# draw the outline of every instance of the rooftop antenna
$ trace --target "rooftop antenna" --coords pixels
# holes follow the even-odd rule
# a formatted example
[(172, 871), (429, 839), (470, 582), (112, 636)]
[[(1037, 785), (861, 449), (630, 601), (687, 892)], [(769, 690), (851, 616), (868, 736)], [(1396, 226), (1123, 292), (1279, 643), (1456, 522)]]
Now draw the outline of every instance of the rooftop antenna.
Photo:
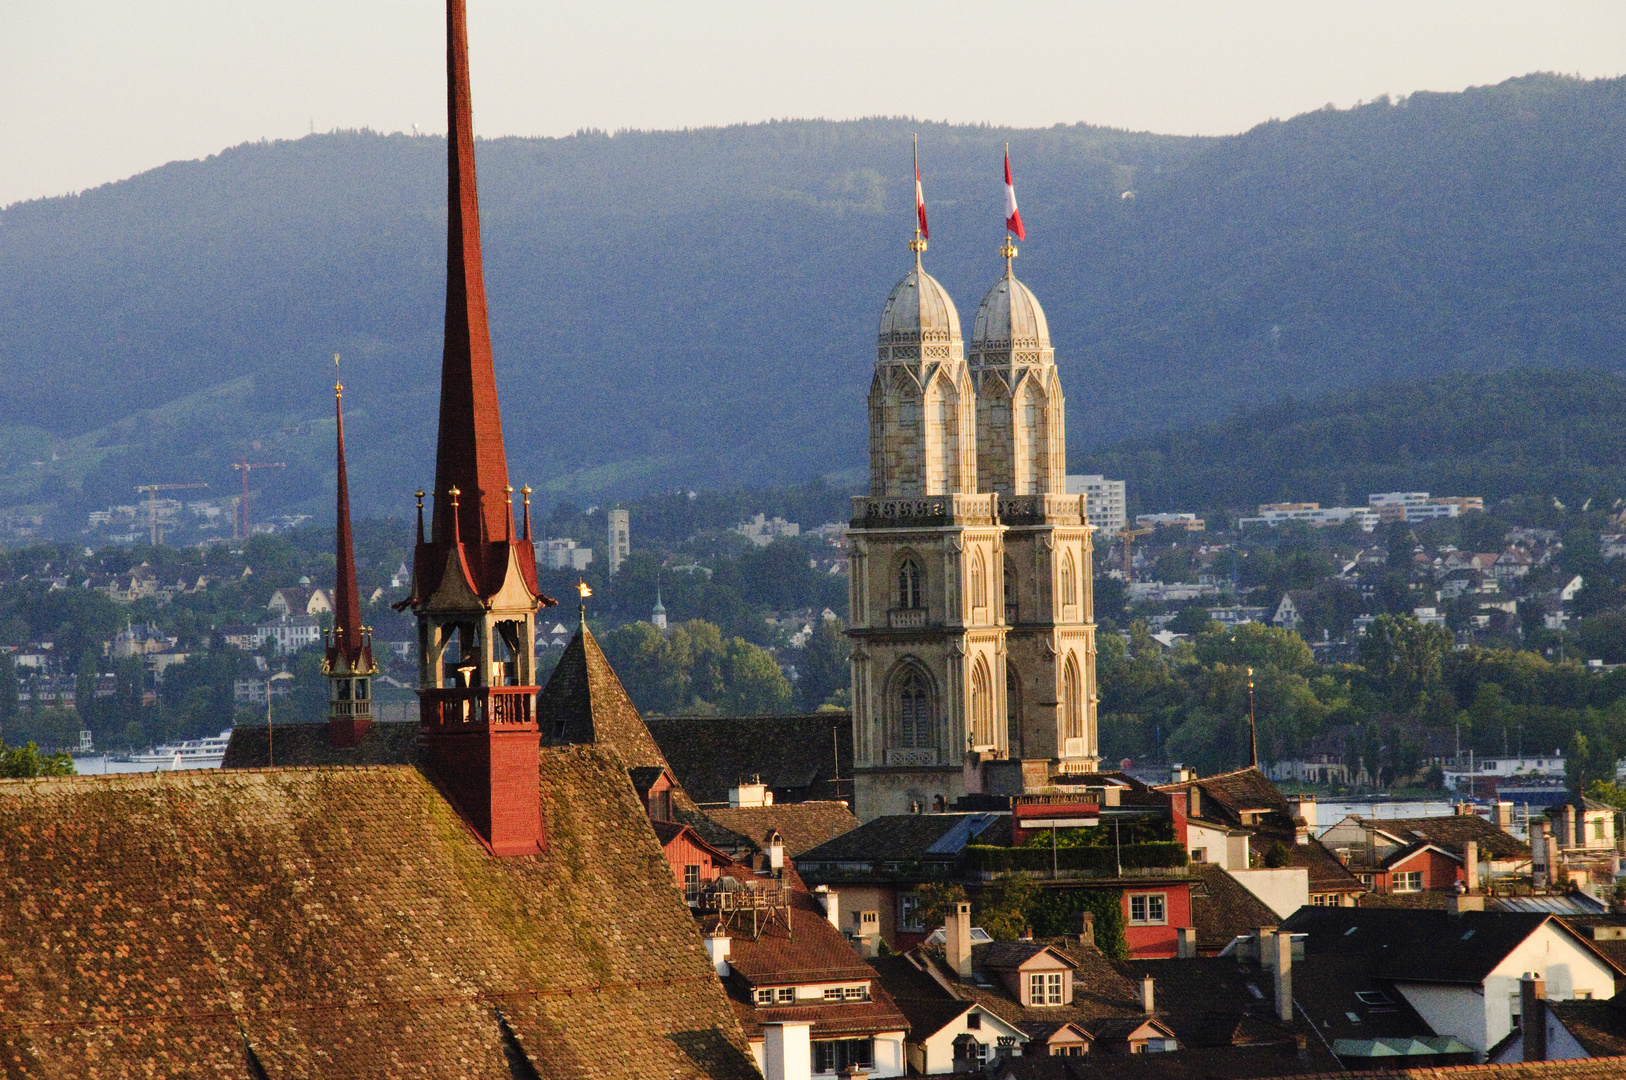
[(1250, 753), (1252, 768), (1257, 769), (1259, 764), (1254, 699), (1254, 689), (1253, 668), (1247, 668), (1249, 704), (1250, 742)]

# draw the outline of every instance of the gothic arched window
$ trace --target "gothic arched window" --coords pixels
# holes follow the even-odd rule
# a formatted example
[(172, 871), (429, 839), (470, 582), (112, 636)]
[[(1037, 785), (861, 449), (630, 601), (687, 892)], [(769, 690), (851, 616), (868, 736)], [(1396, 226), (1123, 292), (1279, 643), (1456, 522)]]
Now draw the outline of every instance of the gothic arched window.
[(1075, 565), (1070, 551), (1064, 551), (1061, 567), (1060, 580), (1061, 601), (1064, 606), (1072, 606), (1078, 603)]
[(973, 746), (989, 746), (994, 744), (992, 717), (993, 712), (992, 687), (988, 670), (984, 661), (979, 657), (974, 664), (972, 672), (970, 701), (971, 709), (971, 735)]
[(987, 577), (984, 562), (980, 552), (974, 551), (970, 571), (970, 585), (971, 599), (973, 608), (987, 607)]
[(898, 607), (902, 609), (919, 609), (924, 607), (923, 575), (917, 563), (911, 558), (905, 558), (900, 566), (898, 573)]
[(1015, 625), (1019, 620), (1019, 609), (1016, 573), (1008, 562), (1004, 567), (1003, 574), (1005, 621), (1007, 625)]
[(1084, 707), (1082, 685), (1079, 668), (1075, 656), (1070, 651), (1065, 662), (1063, 677), (1064, 738), (1082, 738), (1084, 734)]
[(933, 738), (929, 688), (925, 678), (919, 670), (911, 668), (903, 676), (899, 684), (899, 744), (904, 749), (926, 748), (932, 746)]

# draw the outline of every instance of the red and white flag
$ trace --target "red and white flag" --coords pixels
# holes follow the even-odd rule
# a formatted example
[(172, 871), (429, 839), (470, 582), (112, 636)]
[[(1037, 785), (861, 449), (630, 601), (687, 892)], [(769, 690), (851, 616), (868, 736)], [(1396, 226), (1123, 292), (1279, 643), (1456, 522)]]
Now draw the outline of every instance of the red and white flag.
[(922, 239), (929, 239), (929, 233), (925, 206), (918, 162), (918, 149), (915, 156), (915, 189), (917, 209), (918, 226)]
[(1014, 190), (1007, 148), (1004, 164), (1004, 188), (1006, 223), (1006, 229), (1020, 239), (1025, 239), (1025, 234)]

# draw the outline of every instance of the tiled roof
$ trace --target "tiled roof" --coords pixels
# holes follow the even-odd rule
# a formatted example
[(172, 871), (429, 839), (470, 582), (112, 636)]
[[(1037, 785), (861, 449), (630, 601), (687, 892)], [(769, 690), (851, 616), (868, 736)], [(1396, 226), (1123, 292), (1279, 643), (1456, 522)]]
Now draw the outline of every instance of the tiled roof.
[(417, 740), (420, 726), (416, 723), (374, 723), (355, 748), (335, 748), (329, 740), (326, 722), (317, 724), (279, 724), (269, 731), (263, 724), (233, 726), (223, 763), (225, 769), (298, 766), (418, 764), (421, 759)]
[[(817, 846), (803, 853), (803, 861), (889, 861), (918, 860), (927, 857), (929, 850), (953, 830), (969, 819), (988, 819), (989, 824), (999, 819), (987, 814), (949, 814), (894, 815), (872, 819), (832, 840)], [(943, 854), (945, 859), (952, 858), (958, 851)]]
[(1237, 1042), (1279, 1042), (1292, 1036), (1275, 1021), (1272, 974), (1251, 963), (1240, 963), (1236, 957), (1202, 957), (1193, 959), (1134, 961), (1119, 965), (1131, 979), (1150, 977), (1154, 980), (1154, 1015), (1174, 1033), (1183, 1047), (1231, 1045)]
[[(991, 972), (985, 979), (986, 985), (956, 981), (945, 965), (942, 945), (923, 946), (914, 953), (922, 962), (931, 964), (955, 985), (959, 994), (1013, 1026), (1029, 1031), (1062, 1023), (1076, 1023), (1086, 1027), (1096, 1020), (1144, 1016), (1137, 989), (1094, 945), (1081, 945), (1077, 939), (1040, 939), (1036, 944), (1049, 944), (1076, 964), (1073, 976), (1073, 997), (1071, 1005), (1027, 1008), (1009, 994), (998, 975)], [(973, 945), (972, 958), (974, 970), (981, 971), (993, 945)]]
[(777, 829), (784, 843), (786, 856), (794, 858), (803, 852), (849, 831), (858, 826), (858, 821), (844, 802), (814, 802), (778, 804), (764, 807), (708, 808), (701, 812), (729, 830), (750, 840), (761, 850), (766, 850), (765, 838), (769, 831)]
[[(1383, 978), (1402, 981), (1478, 984), (1518, 945), (1550, 921), (1564, 932), (1574, 933), (1552, 916), (1542, 913), (1468, 912), (1455, 916), (1436, 910), (1304, 907), (1283, 923), (1281, 928), (1307, 934), (1307, 954), (1363, 955), (1371, 961), (1373, 973)], [(1583, 935), (1576, 935), (1586, 949), (1592, 945)], [(1591, 949), (1605, 963), (1607, 958)]]
[[(1614, 1056), (1605, 1058), (1577, 1059), (1528, 1063), (1467, 1065), (1439, 1067), (1422, 1067), (1359, 1072), (1360, 1080), (1617, 1080), (1626, 1074), (1626, 1057)], [(1290, 1080), (1349, 1080), (1350, 1073), (1296, 1073), (1281, 1079)]]
[(1589, 1054), (1596, 1057), (1626, 1055), (1626, 1011), (1614, 1000), (1584, 1000), (1580, 1001), (1548, 1001), (1548, 1008)]
[[(605, 744), (614, 746), (629, 768), (670, 766), (591, 633), (584, 626), (578, 629), (537, 699), (537, 715), (543, 741), (558, 744)], [(680, 785), (684, 783), (682, 775), (672, 770)]]
[(648, 728), (691, 798), (703, 804), (728, 802), (729, 789), (756, 775), (770, 790), (796, 792), (797, 799), (832, 800), (852, 797), (852, 722), (849, 712), (827, 712), (784, 716), (713, 717), (676, 716), (647, 718)]
[(532, 1075), (584, 1077), (666, 1076), (756, 1078), (740, 1029), (615, 754), (592, 746), (542, 750), (540, 795), (551, 848), (545, 856), (492, 859), (422, 773), (411, 767), (210, 770), (0, 782), (0, 1073), (44, 1077), (138, 1076), (510, 1077), (510, 1055), (522, 1051)]
[[(786, 874), (787, 892), (791, 905), (789, 930), (778, 921), (762, 930), (756, 939), (739, 925), (730, 930), (730, 966), (745, 983), (758, 986), (826, 981), (859, 981), (873, 979), (874, 973), (840, 931), (831, 925), (821, 907), (791, 874)], [(717, 925), (716, 915), (703, 917), (703, 930), (709, 931)], [(757, 876), (758, 883), (770, 880)]]
[(884, 988), (908, 1021), (907, 1039), (913, 1042), (922, 1042), (974, 1006), (972, 1002), (956, 999), (906, 956), (879, 957), (870, 961)]
[(1193, 870), (1200, 875), (1200, 883), (1194, 884), (1191, 893), (1192, 922), (1197, 931), (1197, 946), (1200, 951), (1218, 951), (1239, 935), (1253, 931), (1262, 926), (1276, 926), (1280, 920), (1273, 910), (1218, 865), (1193, 864)]
[(1493, 823), (1477, 815), (1460, 814), (1450, 816), (1410, 819), (1357, 819), (1363, 824), (1397, 837), (1404, 843), (1431, 842), (1461, 857), (1467, 840), (1477, 842), (1480, 859), (1530, 859), (1530, 847), (1509, 834)]
[[(1302, 1074), (1306, 1069), (1336, 1069), (1336, 1062), (1324, 1049), (1308, 1044), (1306, 1050), (1300, 1053), (1291, 1041), (1284, 1044), (1193, 1049), (1169, 1053), (1125, 1055), (1092, 1052), (1080, 1057), (1018, 1057), (1002, 1062), (995, 1076), (1015, 1080), (1252, 1080)], [(1339, 1080), (1349, 1080), (1350, 1073), (1338, 1072)], [(1365, 1078), (1380, 1075), (1363, 1072), (1355, 1075)]]

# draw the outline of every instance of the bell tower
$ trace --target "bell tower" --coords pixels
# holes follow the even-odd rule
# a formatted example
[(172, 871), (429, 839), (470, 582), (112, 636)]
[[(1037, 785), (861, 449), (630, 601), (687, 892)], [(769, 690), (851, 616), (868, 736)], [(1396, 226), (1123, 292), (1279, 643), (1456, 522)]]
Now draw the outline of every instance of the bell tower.
[(983, 490), (998, 493), (997, 518), (1005, 528), (1002, 571), (1004, 602), (1001, 617), (1007, 648), (1005, 670), (1007, 743), (1011, 757), (1023, 759), (1023, 788), (1098, 769), (1091, 532), (1083, 496), (1065, 494), (1065, 404), (1044, 312), (1033, 292), (1013, 275), (1014, 245), (1008, 235), (1001, 251), (1006, 270), (982, 299), (973, 328), (969, 367), (977, 398), (979, 482)]
[(981, 762), (1004, 756), (1004, 631), (1001, 625), (1000, 563), (1003, 533), (994, 516), (994, 496), (978, 493), (975, 396), (966, 364), (958, 314), (945, 289), (922, 268), (926, 241), (918, 231), (912, 244), (914, 267), (895, 285), (882, 312), (869, 399), (871, 494), (854, 499), (849, 542), (856, 811), (862, 819), (950, 802), (968, 791), (981, 790)]
[(429, 772), (494, 855), (527, 854), (545, 850), (539, 795), (539, 734), (535, 713), (534, 639), (536, 611), (555, 602), (538, 590), (529, 518), (529, 488), (524, 489), (524, 529), (517, 533), (507, 472), (483, 284), (464, 0), (447, 0), (448, 151), (448, 226), (447, 285), (439, 424), (431, 530), (426, 534), (420, 490), (411, 605), (418, 621), (420, 719)]
[(323, 671), (330, 683), (329, 739), (332, 746), (347, 748), (358, 745), (372, 725), (371, 679), (378, 671), (372, 655), (371, 630), (361, 624), (349, 506), (342, 407), (342, 383), (336, 381), (335, 388), (337, 430), (336, 575), (334, 594), (334, 626), (327, 632)]

